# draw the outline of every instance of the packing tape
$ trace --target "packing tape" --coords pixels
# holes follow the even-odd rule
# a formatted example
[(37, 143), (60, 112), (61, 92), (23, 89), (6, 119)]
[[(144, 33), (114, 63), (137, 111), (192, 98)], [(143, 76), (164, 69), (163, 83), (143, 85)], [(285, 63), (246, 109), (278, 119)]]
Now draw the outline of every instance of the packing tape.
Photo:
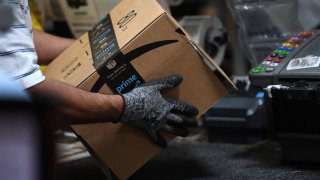
[(183, 28), (188, 32), (194, 41), (196, 43), (204, 49), (215, 61), (220, 66), (222, 62), (225, 54), (227, 39), (227, 35), (226, 31), (221, 22), (216, 16), (186, 16), (181, 19), (180, 23)]

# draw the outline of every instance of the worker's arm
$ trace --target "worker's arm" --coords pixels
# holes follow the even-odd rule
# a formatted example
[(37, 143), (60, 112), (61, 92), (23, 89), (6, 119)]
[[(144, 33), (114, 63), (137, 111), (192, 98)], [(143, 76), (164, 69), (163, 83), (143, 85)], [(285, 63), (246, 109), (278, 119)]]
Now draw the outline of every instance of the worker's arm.
[[(44, 81), (28, 89), (34, 101), (42, 101), (39, 103), (46, 103), (51, 104), (54, 109), (58, 111), (60, 116), (65, 118), (71, 124), (105, 122), (116, 120), (120, 115), (123, 109), (123, 98), (118, 95), (105, 95), (87, 92), (47, 77)], [(38, 64), (42, 65), (46, 65), (48, 64), (74, 42), (74, 40), (51, 35), (42, 31), (34, 30), (34, 42), (38, 58)]]
[(143, 131), (157, 144), (162, 147), (167, 147), (167, 142), (160, 134), (159, 130), (163, 130), (169, 133), (181, 136), (186, 136), (190, 133), (185, 127), (193, 127), (198, 126), (194, 116), (199, 112), (196, 108), (188, 104), (163, 96), (160, 91), (177, 86), (182, 80), (182, 76), (171, 76), (166, 78), (149, 82), (138, 87), (128, 93), (121, 95), (105, 95), (97, 93), (90, 93), (48, 78), (42, 82), (30, 88), (29, 91), (34, 101), (40, 100), (43, 103), (51, 104), (57, 111), (60, 117), (64, 117), (70, 124), (95, 123), (102, 122), (109, 122), (111, 121), (115, 123), (120, 122), (129, 124), (131, 126)]
[(105, 95), (97, 93), (90, 93), (74, 87), (65, 84), (49, 78), (47, 78), (44, 81), (28, 89), (34, 101), (41, 101), (41, 103), (51, 104), (57, 112), (59, 116), (64, 118), (71, 124), (103, 122), (114, 121), (118, 119), (120, 115), (123, 110), (123, 98), (118, 95)]
[(37, 30), (33, 30), (34, 41), (36, 50), (38, 57), (38, 64), (41, 65), (47, 65), (75, 41), (74, 39), (63, 38), (49, 34), (48, 33)]

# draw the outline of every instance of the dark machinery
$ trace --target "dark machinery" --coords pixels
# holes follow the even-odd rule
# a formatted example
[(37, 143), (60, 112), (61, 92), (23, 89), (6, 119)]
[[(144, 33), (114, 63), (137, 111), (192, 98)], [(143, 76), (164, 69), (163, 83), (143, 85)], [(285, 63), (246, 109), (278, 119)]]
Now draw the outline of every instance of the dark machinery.
[(320, 105), (320, 34), (313, 32), (301, 32), (284, 43), (263, 60), (261, 64), (252, 68), (249, 74), (250, 80), (253, 86), (264, 88), (267, 94), (266, 99), (269, 126), (276, 138), (281, 144), (284, 159), (288, 160), (304, 162), (320, 162), (320, 115), (319, 111)]

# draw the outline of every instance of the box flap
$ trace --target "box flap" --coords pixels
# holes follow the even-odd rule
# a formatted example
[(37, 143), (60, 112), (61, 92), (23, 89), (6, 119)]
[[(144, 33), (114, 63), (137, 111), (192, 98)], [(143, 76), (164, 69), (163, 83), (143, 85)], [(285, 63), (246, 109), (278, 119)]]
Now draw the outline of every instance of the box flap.
[(191, 40), (190, 42), (192, 46), (199, 54), (202, 58), (209, 66), (209, 67), (212, 66), (226, 79), (230, 86), (234, 88), (234, 89), (238, 89), (237, 88), (235, 85), (225, 73), (220, 67), (220, 66), (216, 64), (216, 63), (202, 48), (193, 41)]
[(168, 13), (168, 17), (172, 20), (171, 21), (176, 24), (176, 26), (180, 28), (180, 29), (185, 35), (190, 42), (192, 46), (206, 62), (208, 64), (211, 66), (212, 66), (226, 79), (230, 86), (236, 89), (238, 89), (237, 88), (227, 75), (224, 72), (220, 67), (221, 66), (217, 65), (215, 61), (207, 54), (203, 48), (202, 48), (196, 43), (192, 40), (192, 38), (187, 31), (183, 29), (177, 21), (169, 14)]

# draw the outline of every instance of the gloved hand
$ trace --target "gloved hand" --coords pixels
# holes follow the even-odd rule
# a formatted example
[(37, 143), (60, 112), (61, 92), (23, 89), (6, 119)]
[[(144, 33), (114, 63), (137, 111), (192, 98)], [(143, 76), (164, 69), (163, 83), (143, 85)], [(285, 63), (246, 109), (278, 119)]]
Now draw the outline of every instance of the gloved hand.
[(119, 120), (119, 121), (127, 124), (145, 132), (157, 144), (163, 148), (167, 147), (167, 143), (163, 137), (159, 134), (159, 130), (163, 130), (169, 133), (184, 137), (189, 135), (189, 131), (185, 127), (196, 127), (198, 124), (194, 117), (199, 111), (194, 107), (185, 103), (165, 97), (161, 94), (161, 90), (175, 87), (182, 82), (182, 77), (178, 75), (174, 75), (159, 80), (151, 81), (142, 85), (123, 95), (125, 106), (123, 113)]

